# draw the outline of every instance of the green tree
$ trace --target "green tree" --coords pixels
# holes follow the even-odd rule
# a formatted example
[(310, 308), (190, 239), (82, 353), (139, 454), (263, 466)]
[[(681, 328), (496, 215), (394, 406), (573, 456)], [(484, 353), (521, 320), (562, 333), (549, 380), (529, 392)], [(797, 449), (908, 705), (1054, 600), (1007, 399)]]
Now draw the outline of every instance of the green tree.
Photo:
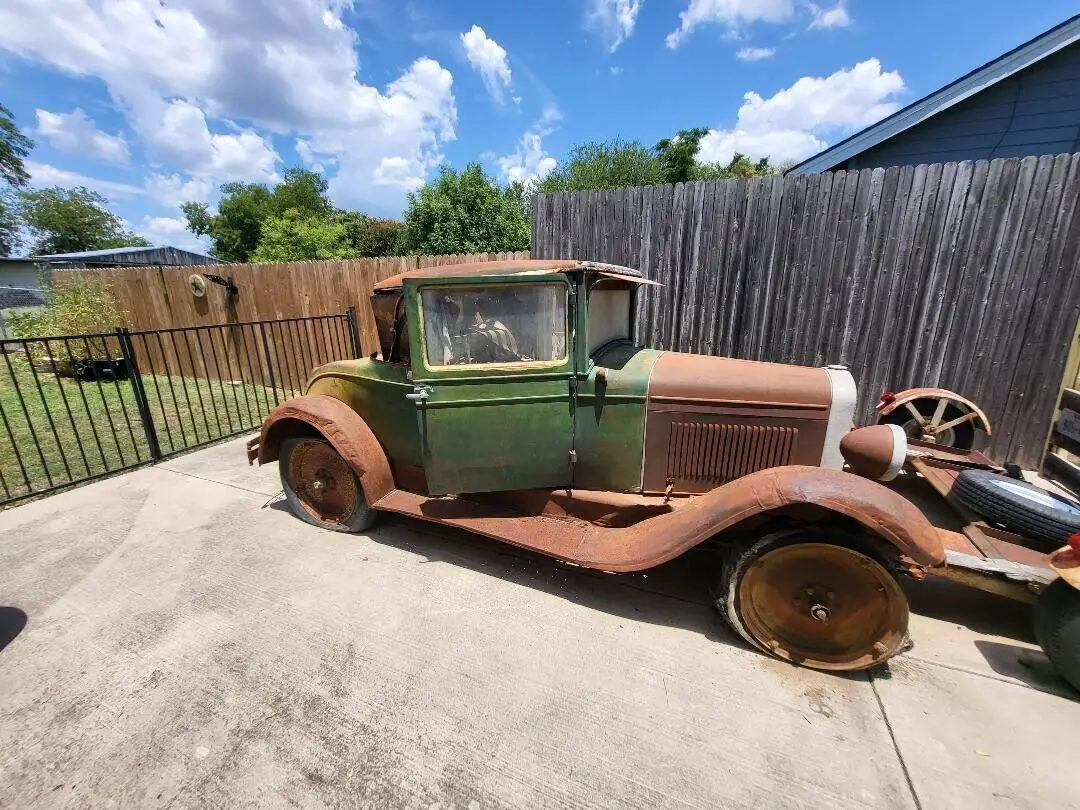
[(25, 168), (23, 158), (27, 157), (34, 145), (32, 140), (22, 133), (16, 124), (12, 112), (5, 106), (0, 103), (0, 256), (9, 256), (20, 245), (20, 212), (19, 197), (16, 190), (26, 185), (29, 180), (29, 175)]
[(80, 186), (70, 189), (53, 187), (23, 192), (21, 201), (22, 219), (32, 238), (30, 255), (39, 255), (125, 247), (150, 246), (149, 241), (126, 230), (121, 219), (107, 209), (107, 200), (99, 194), (85, 187)]
[(403, 227), (401, 222), (389, 219), (379, 219), (354, 211), (336, 211), (333, 220), (343, 225), (346, 229), (346, 239), (357, 257), (370, 257), (390, 256), (398, 254)]
[(289, 209), (282, 214), (269, 217), (262, 224), (261, 239), (250, 257), (251, 262), (285, 262), (349, 258), (356, 255), (348, 241), (346, 225), (339, 223), (332, 223), (324, 216), (302, 212), (296, 209)]
[(334, 209), (327, 196), (329, 183), (320, 173), (296, 167), (286, 169), (283, 181), (274, 186), (271, 194), (273, 210), (280, 215), (290, 210), (294, 210), (301, 214), (308, 214), (328, 218)]
[(699, 127), (688, 130), (679, 130), (674, 137), (662, 139), (655, 145), (654, 150), (659, 160), (665, 183), (683, 183), (696, 179), (697, 162), (696, 157), (702, 140), (708, 133), (708, 129)]
[(589, 142), (573, 147), (567, 160), (536, 184), (535, 191), (543, 193), (646, 186), (659, 184), (739, 177), (769, 176), (776, 173), (768, 158), (754, 162), (739, 153), (728, 163), (702, 163), (697, 160), (700, 144), (709, 131), (701, 127), (677, 132), (673, 137), (661, 139), (651, 150), (638, 142), (618, 139), (604, 142)]
[(610, 189), (661, 184), (665, 182), (663, 168), (658, 157), (653, 151), (636, 141), (625, 141), (617, 138), (609, 141), (582, 143), (572, 148), (567, 160), (538, 182), (536, 190), (543, 193), (600, 189)]
[(222, 195), (215, 213), (204, 203), (186, 202), (180, 207), (187, 220), (189, 230), (197, 235), (211, 237), (211, 254), (224, 261), (247, 262), (261, 242), (263, 223), (271, 217), (283, 217), (287, 211), (294, 211), (302, 218), (313, 216), (326, 221), (334, 210), (327, 197), (328, 184), (321, 174), (300, 168), (291, 168), (286, 171), (283, 181), (271, 188), (261, 183), (227, 183), (221, 186)]
[(29, 175), (24, 166), (23, 158), (27, 157), (34, 144), (32, 140), (22, 133), (15, 123), (13, 113), (5, 106), (0, 103), (0, 177), (6, 184), (17, 188), (25, 186), (29, 181)]
[(21, 244), (20, 233), (20, 214), (19, 195), (12, 188), (0, 188), (0, 257), (11, 256)]
[(697, 164), (693, 179), (700, 180), (764, 177), (776, 175), (780, 171), (771, 165), (769, 157), (763, 158), (757, 161), (753, 161), (743, 154), (737, 152), (728, 163)]
[(226, 262), (246, 262), (259, 244), (263, 221), (273, 215), (270, 190), (263, 184), (231, 182), (221, 185), (221, 196), (216, 213), (212, 213), (206, 203), (186, 202), (180, 207), (188, 222), (188, 229), (198, 236), (209, 236), (211, 240), (210, 254)]
[(526, 211), (524, 188), (518, 183), (502, 189), (487, 175), (479, 164), (469, 164), (460, 174), (447, 167), (443, 168), (435, 181), (408, 195), (408, 205), (404, 217), (403, 247), (409, 254), (443, 254), (514, 251), (528, 250), (530, 243), (530, 222)]

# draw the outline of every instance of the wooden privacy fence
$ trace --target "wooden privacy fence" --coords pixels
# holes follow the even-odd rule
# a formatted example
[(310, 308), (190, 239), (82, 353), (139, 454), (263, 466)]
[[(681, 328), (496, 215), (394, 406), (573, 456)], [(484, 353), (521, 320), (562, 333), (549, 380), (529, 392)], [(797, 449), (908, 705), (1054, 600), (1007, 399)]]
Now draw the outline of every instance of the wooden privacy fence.
[(537, 196), (534, 202), (532, 252), (535, 258), (579, 258), (634, 266), (666, 286), (645, 292), (635, 326), (638, 338), (653, 347), (808, 365), (843, 363), (849, 365), (861, 389), (859, 421), (869, 420), (880, 392), (918, 386), (954, 388), (984, 406), (995, 429), (990, 454), (1029, 466), (1039, 466), (1080, 308), (1080, 154), (710, 182)]
[[(413, 256), (271, 264), (246, 264), (170, 267), (115, 268), (55, 271), (53, 277), (57, 284), (73, 278), (101, 278), (113, 286), (129, 330), (152, 330), (339, 314), (355, 306), (362, 350), (365, 354), (377, 350), (377, 336), (368, 301), (375, 283), (398, 273), (423, 267), (498, 259), (526, 259), (527, 252), (507, 253)], [(194, 272), (232, 278), (239, 293), (231, 300), (223, 286), (208, 283), (205, 297), (194, 296), (188, 280)]]

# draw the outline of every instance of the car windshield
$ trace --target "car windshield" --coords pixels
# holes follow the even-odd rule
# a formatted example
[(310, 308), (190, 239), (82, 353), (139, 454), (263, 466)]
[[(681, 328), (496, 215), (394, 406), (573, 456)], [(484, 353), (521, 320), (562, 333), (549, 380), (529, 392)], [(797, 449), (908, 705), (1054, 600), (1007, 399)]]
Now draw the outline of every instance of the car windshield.
[(546, 283), (467, 287), (426, 288), (422, 292), (426, 357), (430, 366), (470, 365), (517, 362), (550, 362), (566, 359), (566, 287), (562, 284)]

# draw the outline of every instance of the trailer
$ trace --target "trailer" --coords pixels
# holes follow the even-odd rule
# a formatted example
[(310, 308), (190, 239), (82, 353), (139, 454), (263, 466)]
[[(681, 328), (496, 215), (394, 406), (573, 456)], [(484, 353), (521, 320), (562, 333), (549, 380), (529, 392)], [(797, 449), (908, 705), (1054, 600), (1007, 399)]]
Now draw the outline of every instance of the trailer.
[[(947, 560), (943, 566), (926, 568), (926, 576), (944, 579), (1034, 606), (1036, 638), (1060, 675), (1080, 690), (1080, 535), (1073, 535), (1064, 548), (1049, 548), (1047, 541), (1011, 531), (991, 522), (965, 504), (956, 494), (958, 477), (966, 470), (981, 470), (1007, 477), (1007, 471), (978, 451), (953, 448), (911, 440), (904, 475), (894, 484), (938, 525)], [(952, 521), (942, 521), (942, 506)], [(959, 530), (939, 525), (943, 522), (959, 526)]]

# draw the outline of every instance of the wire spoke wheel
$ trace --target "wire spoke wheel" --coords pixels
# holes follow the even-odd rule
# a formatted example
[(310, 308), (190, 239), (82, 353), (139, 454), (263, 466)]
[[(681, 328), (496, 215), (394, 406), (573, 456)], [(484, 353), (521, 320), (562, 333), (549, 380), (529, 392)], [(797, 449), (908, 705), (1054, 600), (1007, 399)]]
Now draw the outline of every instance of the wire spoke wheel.
[(356, 479), (347, 462), (326, 442), (312, 439), (299, 442), (292, 450), (288, 462), (289, 481), (300, 505), (311, 517), (323, 523), (344, 525), (349, 523), (353, 517), (357, 502)]
[(750, 563), (739, 580), (735, 591), (735, 611), (748, 639), (774, 656), (809, 667), (830, 670), (860, 670), (884, 661), (900, 650), (906, 640), (908, 617), (907, 600), (893, 576), (878, 561), (851, 549), (826, 543), (797, 543), (772, 548)]
[(924, 397), (904, 404), (891, 413), (881, 418), (878, 422), (897, 424), (902, 428), (909, 439), (963, 449), (971, 449), (974, 443), (977, 415), (974, 411), (963, 409), (955, 403), (943, 397)]

